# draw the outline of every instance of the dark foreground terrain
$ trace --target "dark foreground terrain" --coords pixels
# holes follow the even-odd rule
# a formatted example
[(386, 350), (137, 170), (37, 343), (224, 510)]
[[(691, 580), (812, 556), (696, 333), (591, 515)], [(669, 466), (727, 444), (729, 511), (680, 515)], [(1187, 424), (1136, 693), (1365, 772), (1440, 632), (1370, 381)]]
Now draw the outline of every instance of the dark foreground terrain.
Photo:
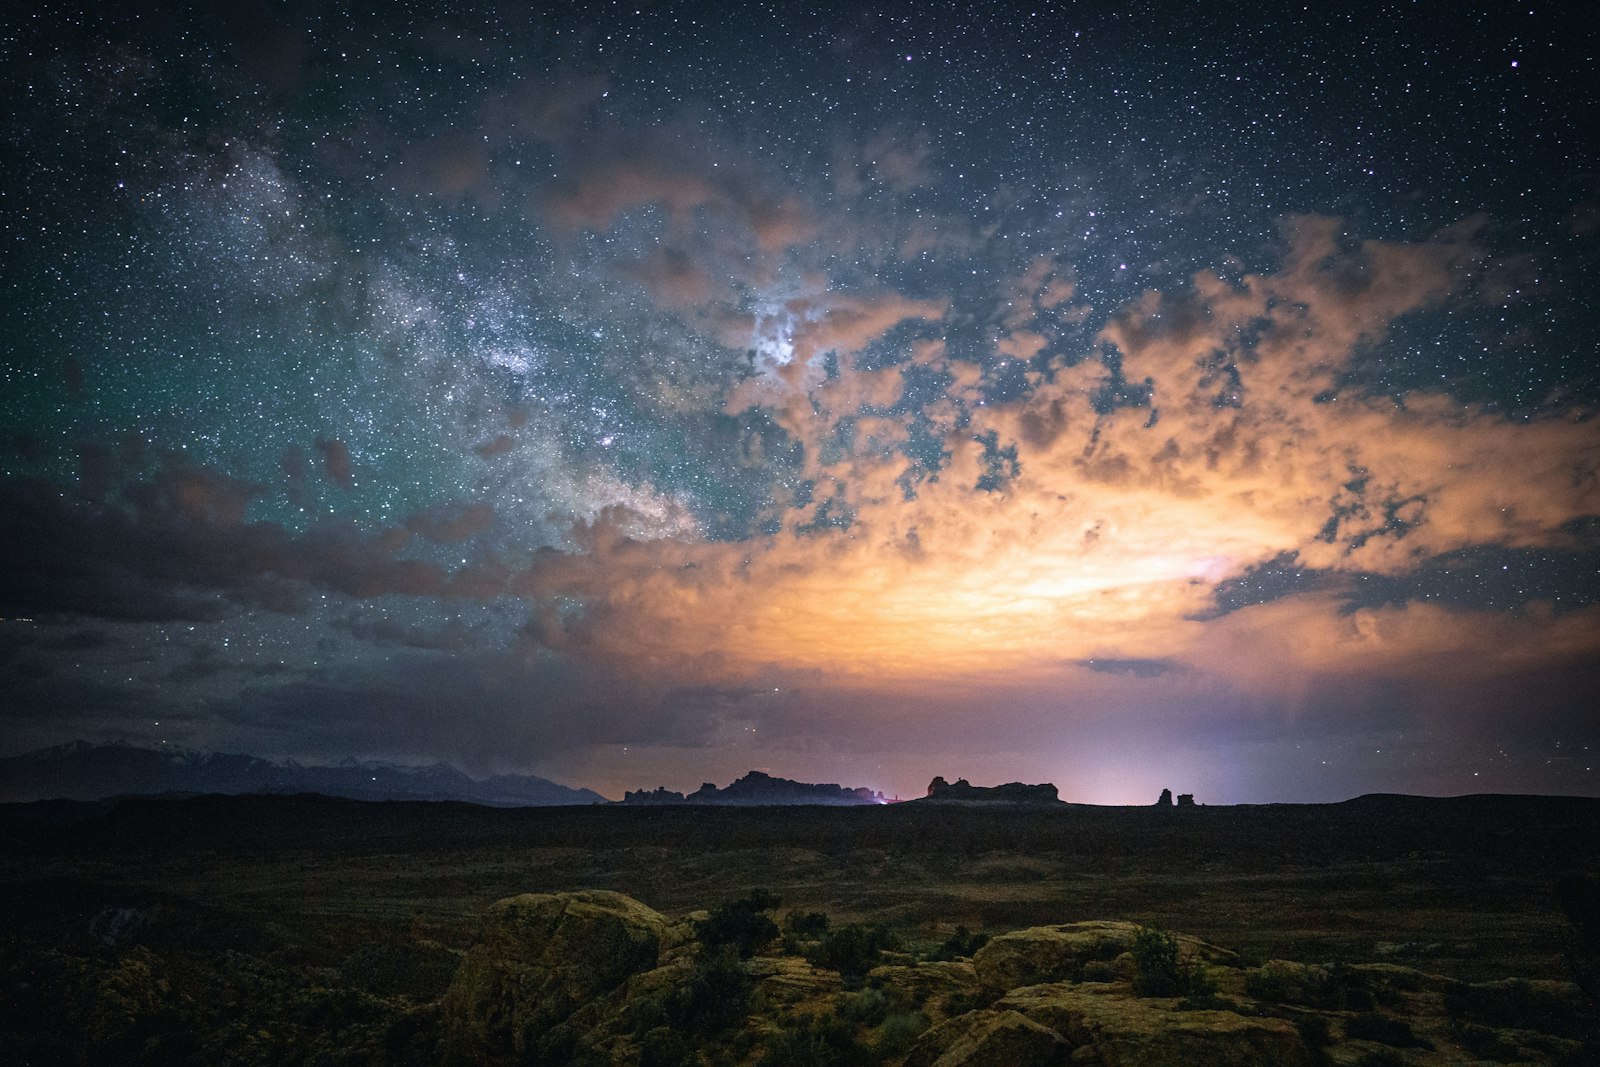
[(0, 1061), (11, 1063), (413, 1063), (840, 1064), (1593, 1062), (1593, 1002), (1574, 981), (1594, 965), (1593, 869), (1600, 855), (1600, 799), (1367, 797), (1337, 805), (1155, 808), (896, 805), (858, 808), (483, 808), (460, 804), (368, 803), (310, 796), (206, 797), (0, 805)]

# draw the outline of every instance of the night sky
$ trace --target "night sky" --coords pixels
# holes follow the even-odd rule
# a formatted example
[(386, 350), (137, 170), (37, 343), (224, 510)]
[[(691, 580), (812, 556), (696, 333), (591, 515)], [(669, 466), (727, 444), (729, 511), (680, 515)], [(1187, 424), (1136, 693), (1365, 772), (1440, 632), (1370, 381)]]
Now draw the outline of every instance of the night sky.
[(1600, 48), (1578, 6), (1346, 3), (1236, 15), (1215, 4), (768, 6), (383, 4), (378, 18), (319, 3), (7, 8), (0, 60), (0, 755), (84, 737), (331, 761), (347, 755), (537, 774), (603, 791), (728, 781), (748, 770), (920, 796), (931, 776), (1054, 782), (1069, 801), (1151, 803), (1164, 786), (1211, 803), (1336, 800), (1366, 792), (1600, 792)]

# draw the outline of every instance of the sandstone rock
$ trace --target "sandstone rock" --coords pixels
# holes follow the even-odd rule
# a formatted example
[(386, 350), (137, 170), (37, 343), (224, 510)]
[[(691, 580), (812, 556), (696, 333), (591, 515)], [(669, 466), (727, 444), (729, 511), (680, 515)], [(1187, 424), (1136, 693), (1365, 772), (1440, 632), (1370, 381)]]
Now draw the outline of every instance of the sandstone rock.
[(1011, 1010), (982, 1010), (967, 1013), (931, 1029), (918, 1039), (905, 1061), (905, 1067), (1044, 1067), (1064, 1063), (1071, 1052), (1071, 1047), (1059, 1034)]
[(1295, 1027), (1284, 1019), (1249, 1016), (1218, 1010), (1176, 1011), (1176, 1001), (1138, 998), (1122, 987), (1058, 983), (1018, 989), (997, 1003), (995, 1008), (1013, 1010), (1061, 1035), (1075, 1049), (1071, 1062), (1120, 1067), (1248, 1067), (1259, 1064), (1299, 1067), (1316, 1061)]
[(526, 894), (497, 901), (486, 914), (478, 939), (462, 961), (442, 1003), (448, 1045), (461, 1059), (490, 1064), (539, 1061), (543, 1056), (541, 1041), (580, 1007), (623, 984), (632, 975), (656, 967), (663, 941), (669, 938), (669, 922), (659, 913), (624, 895), (602, 890), (555, 894)]
[(823, 998), (831, 997), (843, 990), (843, 982), (838, 973), (817, 968), (804, 959), (792, 957), (756, 957), (745, 964), (745, 970), (756, 983), (759, 991), (767, 1003), (776, 1008), (790, 1008)]
[[(1022, 986), (1081, 978), (1085, 963), (1113, 960), (1130, 950), (1141, 926), (1133, 923), (1102, 921), (1029, 928), (996, 936), (974, 954), (973, 963), (979, 980), (986, 986), (1005, 990)], [(1187, 935), (1177, 934), (1180, 956), (1231, 966), (1236, 954)]]
[(980, 986), (974, 966), (964, 961), (943, 961), (939, 962), (925, 962), (912, 966), (895, 965), (878, 967), (870, 972), (868, 978), (870, 984), (901, 991), (910, 1003), (921, 1005), (921, 1009), (931, 1020), (938, 1022), (946, 1018), (945, 1009), (951, 997), (974, 994)]
[(1266, 962), (1246, 975), (1244, 990), (1260, 1001), (1316, 1007), (1328, 1006), (1330, 995), (1331, 974), (1325, 966), (1274, 959)]

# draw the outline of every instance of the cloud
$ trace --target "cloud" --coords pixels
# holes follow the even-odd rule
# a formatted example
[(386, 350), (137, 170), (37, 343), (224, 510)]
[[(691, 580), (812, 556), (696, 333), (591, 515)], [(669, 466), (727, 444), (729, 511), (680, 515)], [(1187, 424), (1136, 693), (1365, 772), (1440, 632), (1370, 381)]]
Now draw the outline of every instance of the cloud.
[(500, 434), (487, 441), (474, 447), (474, 452), (483, 458), (488, 459), (511, 452), (515, 447), (516, 443), (514, 438), (506, 434)]
[(354, 478), (349, 450), (343, 441), (336, 439), (325, 439), (319, 438), (315, 443), (322, 460), (324, 473), (329, 479), (344, 489), (351, 489), (354, 485)]
[(447, 543), (461, 541), (488, 530), (495, 520), (494, 507), (485, 503), (463, 504), (459, 500), (413, 513), (405, 521), (404, 528), (434, 543)]
[(1141, 678), (1157, 677), (1174, 669), (1174, 664), (1169, 660), (1138, 658), (1091, 658), (1075, 662), (1089, 670), (1105, 674), (1126, 675)]
[[(7, 614), (77, 615), (137, 621), (219, 618), (233, 602), (289, 611), (300, 610), (305, 589), (324, 589), (360, 598), (396, 594), (450, 596), (450, 573), (434, 563), (398, 555), (410, 536), (404, 528), (364, 532), (347, 523), (322, 522), (298, 534), (274, 523), (245, 521), (248, 506), (262, 492), (259, 485), (234, 479), (176, 456), (163, 456), (154, 475), (140, 478), (132, 466), (112, 465), (90, 482), (95, 494), (68, 497), (43, 481), (0, 482), (0, 539), (10, 564), (0, 582), (0, 603)], [(423, 514), (417, 521), (418, 530), (443, 540), (482, 526), (481, 508)]]
[[(730, 682), (774, 671), (815, 671), (839, 683), (980, 680), (992, 685), (1079, 686), (1090, 663), (1214, 669), (1248, 653), (1225, 642), (1268, 608), (1215, 614), (1215, 589), (1276, 560), (1324, 574), (1398, 575), (1473, 545), (1574, 549), (1574, 522), (1600, 512), (1600, 440), (1584, 412), (1515, 421), (1427, 392), (1395, 399), (1362, 395), (1339, 383), (1360, 348), (1380, 340), (1401, 318), (1466, 294), (1482, 256), (1467, 224), (1412, 245), (1346, 240), (1336, 219), (1291, 219), (1281, 269), (1228, 283), (1204, 271), (1179, 290), (1147, 293), (1110, 319), (1099, 340), (1119, 357), (1122, 381), (1148, 381), (1144, 400), (1106, 402), (1119, 371), (1109, 359), (1052, 360), (1034, 386), (1010, 402), (987, 402), (979, 367), (946, 359), (936, 344), (908, 345), (905, 357), (952, 374), (951, 387), (925, 410), (941, 413), (943, 464), (908, 496), (903, 438), (861, 414), (905, 399), (898, 366), (867, 370), (848, 357), (908, 318), (936, 319), (944, 308), (893, 296), (791, 299), (775, 312), (753, 377), (730, 390), (726, 408), (766, 407), (804, 448), (813, 501), (772, 535), (728, 543), (631, 540), (601, 520), (586, 528), (576, 551), (543, 553), (515, 585), (535, 602), (565, 597), (582, 607), (543, 617), (536, 638), (577, 657)], [(1396, 614), (1345, 613), (1338, 598), (1312, 590), (1288, 596), (1306, 615), (1297, 634), (1317, 620), (1326, 628), (1295, 655), (1260, 652), (1240, 675), (1269, 688), (1285, 663), (1304, 681), (1337, 670), (1381, 676), (1413, 658), (1495, 646), (1488, 619), (1409, 607)], [(1580, 626), (1564, 617), (1540, 629), (1547, 640), (1513, 643), (1529, 658), (1583, 653)], [(1023, 313), (1004, 335), (1034, 354), (1049, 329)], [(869, 441), (883, 433), (886, 449), (831, 447), (846, 413)], [(1028, 295), (1052, 285), (1048, 267), (1022, 280)], [(996, 480), (996, 456), (1009, 449), (1015, 468)], [(819, 365), (825, 352), (841, 354), (831, 378)]]

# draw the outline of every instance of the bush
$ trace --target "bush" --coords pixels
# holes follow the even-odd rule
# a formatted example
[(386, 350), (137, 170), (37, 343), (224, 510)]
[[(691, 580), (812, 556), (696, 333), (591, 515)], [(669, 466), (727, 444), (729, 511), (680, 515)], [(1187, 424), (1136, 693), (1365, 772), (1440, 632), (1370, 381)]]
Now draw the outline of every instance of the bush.
[(751, 982), (740, 963), (736, 950), (730, 945), (703, 950), (684, 984), (675, 991), (665, 1006), (665, 1015), (672, 1026), (687, 1033), (704, 1034), (724, 1030), (743, 1022), (749, 1011)]
[(1521, 978), (1478, 985), (1461, 984), (1447, 989), (1444, 999), (1445, 1010), (1452, 1016), (1495, 1027), (1534, 1030), (1580, 1040), (1593, 1020), (1575, 1011), (1569, 1001), (1547, 990), (1536, 987)]
[(1305, 1015), (1294, 1019), (1294, 1025), (1302, 1038), (1311, 1048), (1319, 1048), (1333, 1043), (1329, 1021), (1324, 1016)]
[(926, 958), (935, 961), (944, 961), (970, 957), (990, 939), (986, 934), (969, 932), (965, 926), (958, 925), (950, 936)]
[(1359, 1067), (1405, 1067), (1403, 1058), (1396, 1052), (1390, 1049), (1385, 1049), (1367, 1052), (1359, 1062)]
[(821, 940), (827, 935), (830, 924), (829, 915), (818, 912), (791, 912), (784, 920), (784, 933), (798, 940), (807, 941)]
[(1371, 1012), (1351, 1017), (1345, 1024), (1346, 1038), (1369, 1040), (1394, 1047), (1432, 1049), (1432, 1043), (1414, 1033), (1409, 1023), (1403, 1020)]
[(668, 1027), (658, 1027), (647, 1032), (641, 1044), (639, 1067), (696, 1067), (700, 1062), (693, 1045), (684, 1034)]
[(915, 1040), (929, 1025), (929, 1019), (920, 1011), (908, 1011), (890, 1015), (883, 1020), (872, 1048), (880, 1059), (889, 1060), (902, 1058), (909, 1052)]
[(1180, 961), (1178, 942), (1173, 935), (1154, 928), (1141, 928), (1136, 935), (1131, 950), (1135, 966), (1135, 974), (1132, 985), (1136, 996), (1165, 997), (1182, 996), (1200, 998), (1211, 997), (1217, 989), (1199, 960)]
[(1083, 964), (1081, 980), (1085, 982), (1098, 983), (1114, 982), (1117, 977), (1116, 968), (1106, 961), (1091, 961)]
[(1204, 994), (1184, 996), (1176, 1006), (1176, 1011), (1227, 1011), (1246, 1015), (1247, 1009), (1239, 1002), (1212, 992)]
[(877, 964), (883, 951), (897, 949), (899, 941), (887, 927), (880, 924), (850, 924), (835, 930), (806, 955), (814, 965), (838, 971), (846, 980), (847, 984), (862, 977)]
[(1462, 1045), (1479, 1058), (1493, 1060), (1497, 1062), (1511, 1062), (1522, 1058), (1520, 1048), (1515, 1044), (1504, 1040), (1498, 1031), (1487, 1027), (1475, 1024), (1468, 1024), (1460, 1031), (1459, 1038)]
[(741, 958), (750, 958), (756, 950), (770, 943), (779, 933), (778, 927), (765, 912), (775, 909), (780, 903), (779, 899), (768, 890), (757, 889), (744, 898), (723, 902), (714, 909), (706, 920), (696, 922), (695, 931), (698, 938), (708, 947), (732, 946)]
[(971, 992), (958, 991), (949, 995), (945, 1004), (945, 1014), (952, 1018), (973, 1011), (990, 1007), (1005, 994), (1005, 990), (992, 987), (981, 987)]
[(912, 1005), (908, 996), (902, 991), (896, 989), (870, 988), (861, 991), (843, 1000), (838, 1009), (839, 1016), (849, 1022), (871, 1026), (879, 1025), (890, 1013), (909, 1009)]
[(1299, 985), (1286, 968), (1270, 963), (1246, 974), (1243, 991), (1254, 999), (1276, 1003), (1294, 1003), (1301, 1000)]
[(780, 1031), (769, 1041), (766, 1051), (757, 1062), (759, 1067), (875, 1067), (877, 1058), (871, 1049), (863, 1045), (856, 1039), (854, 1026), (835, 1016), (803, 1020), (791, 1027)]

